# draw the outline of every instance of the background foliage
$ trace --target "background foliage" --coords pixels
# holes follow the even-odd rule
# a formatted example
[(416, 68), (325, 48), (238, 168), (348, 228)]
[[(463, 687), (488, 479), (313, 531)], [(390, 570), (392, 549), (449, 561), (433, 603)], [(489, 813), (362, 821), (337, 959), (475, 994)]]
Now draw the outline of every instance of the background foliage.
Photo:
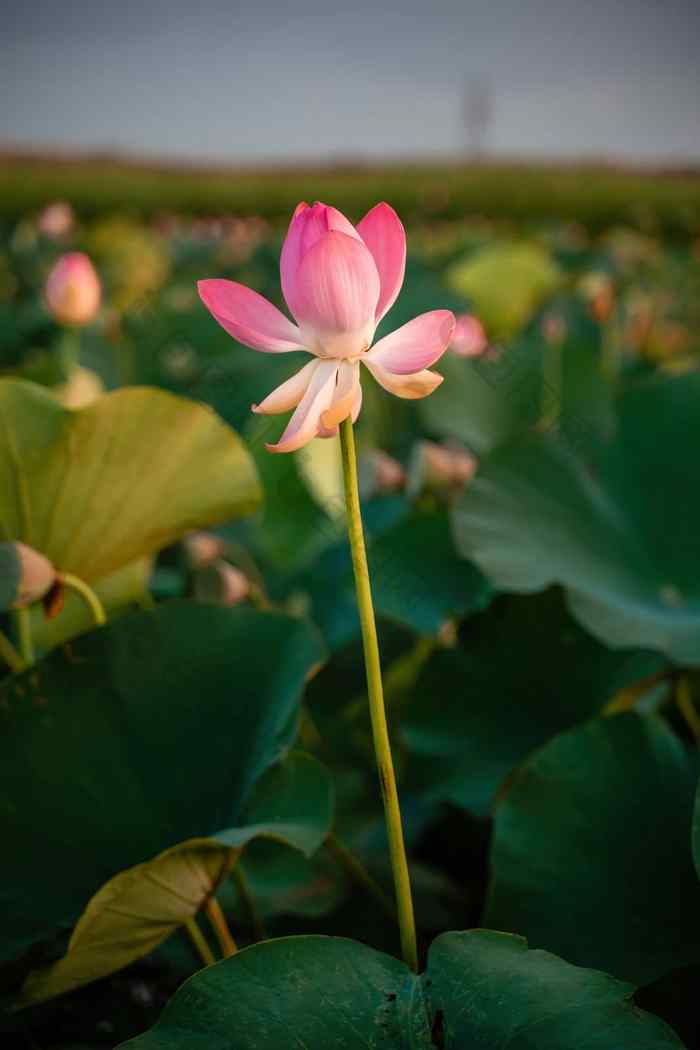
[[(0, 826), (7, 849), (0, 874), (2, 1034), (16, 1048), (118, 1046), (246, 1046), (240, 1018), (248, 1011), (270, 1046), (282, 1045), (291, 1024), (310, 1045), (345, 1046), (361, 1032), (368, 1045), (587, 1047), (698, 1047), (695, 1002), (700, 960), (698, 757), (700, 685), (700, 432), (700, 264), (697, 180), (581, 171), (411, 170), (195, 177), (61, 165), (38, 172), (17, 161), (0, 178), (5, 233), (0, 250), (0, 539), (27, 542), (94, 585), (106, 602), (110, 623), (98, 630), (75, 595), (53, 621), (33, 607), (36, 665), (0, 683)], [(400, 964), (371, 744), (337, 452), (332, 442), (316, 442), (302, 455), (271, 457), (263, 449), (284, 423), (250, 416), (249, 407), (299, 366), (297, 355), (258, 355), (236, 344), (214, 324), (195, 296), (196, 279), (223, 275), (250, 285), (279, 303), (279, 220), (302, 197), (327, 197), (357, 219), (379, 197), (387, 197), (410, 223), (407, 283), (383, 330), (441, 306), (480, 314), (490, 345), (480, 357), (444, 356), (445, 383), (426, 402), (398, 402), (367, 383), (358, 433), (365, 519), (425, 973), (417, 979)], [(79, 334), (58, 328), (42, 303), (42, 282), (59, 253), (76, 247), (91, 253), (105, 287), (101, 315)], [(189, 918), (210, 934), (202, 909), (215, 891), (243, 952), (187, 981), (153, 1030), (165, 1001), (201, 965), (182, 929)], [(80, 222), (57, 239), (40, 232), (35, 209), (58, 190), (76, 204)], [(297, 1017), (301, 989), (323, 985), (324, 999)], [(381, 479), (379, 449), (401, 466), (391, 483)], [(435, 467), (445, 454), (470, 467), (458, 475)], [(234, 598), (227, 582), (235, 568), (246, 585)]]

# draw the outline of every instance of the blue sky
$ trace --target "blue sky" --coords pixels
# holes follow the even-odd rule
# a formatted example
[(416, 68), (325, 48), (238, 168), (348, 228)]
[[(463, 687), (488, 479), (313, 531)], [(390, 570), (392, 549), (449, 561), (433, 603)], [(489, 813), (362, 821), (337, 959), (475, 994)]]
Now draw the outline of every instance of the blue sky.
[(3, 30), (0, 45), (0, 141), (21, 145), (96, 148), (204, 160), (237, 162), (297, 159), (311, 161), (358, 156), (378, 157), (456, 155), (465, 148), (464, 100), (467, 83), (484, 84), (492, 105), (485, 141), (488, 151), (500, 155), (583, 157), (603, 156), (654, 161), (700, 159), (700, 4), (679, 0), (588, 0), (489, 0), (422, 0), (350, 0), (342, 7), (311, 0), (245, 0), (241, 3), (219, 0), (126, 0), (106, 7), (94, 0), (30, 1), (22, 4), (1, 0)]

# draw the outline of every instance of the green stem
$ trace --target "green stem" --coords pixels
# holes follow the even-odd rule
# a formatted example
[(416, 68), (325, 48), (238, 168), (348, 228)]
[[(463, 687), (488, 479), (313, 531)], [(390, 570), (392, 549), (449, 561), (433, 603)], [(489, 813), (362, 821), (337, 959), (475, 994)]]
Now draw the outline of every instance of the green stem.
[(13, 610), (13, 615), (20, 655), (25, 667), (31, 666), (34, 662), (35, 658), (31, 632), (30, 611), (28, 607), (21, 607)]
[(417, 971), (417, 951), (415, 925), (408, 867), (404, 842), (397, 788), (384, 705), (380, 658), (361, 515), (354, 436), (352, 422), (349, 417), (340, 424), (340, 434), (347, 513), (347, 522), (355, 579), (357, 600), (363, 643), (370, 712), (375, 753), (381, 788), (395, 890), (403, 959), (412, 970)]
[(198, 954), (205, 966), (213, 965), (217, 961), (209, 945), (194, 918), (189, 918), (184, 925)]
[(70, 573), (62, 572), (60, 575), (60, 580), (64, 587), (74, 590), (82, 597), (90, 610), (96, 625), (101, 626), (106, 623), (106, 615), (102, 604), (96, 593), (82, 580), (78, 577)]
[(330, 833), (325, 840), (325, 846), (337, 862), (355, 883), (369, 892), (392, 922), (396, 920), (396, 911), (391, 900), (355, 855), (338, 839), (334, 833)]
[(14, 673), (19, 673), (25, 669), (25, 664), (17, 650), (4, 633), (0, 630), (0, 657), (10, 669)]

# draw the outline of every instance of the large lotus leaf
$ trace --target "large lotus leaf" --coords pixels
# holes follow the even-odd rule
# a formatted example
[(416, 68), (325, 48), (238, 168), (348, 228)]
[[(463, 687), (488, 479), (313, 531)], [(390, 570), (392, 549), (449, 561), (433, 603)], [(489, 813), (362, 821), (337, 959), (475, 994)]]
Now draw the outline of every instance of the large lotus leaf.
[(0, 534), (3, 539), (21, 540), (47, 556), (59, 570), (68, 571), (95, 585), (178, 538), (188, 529), (215, 524), (255, 510), (261, 495), (254, 464), (237, 435), (204, 406), (152, 388), (126, 388), (110, 393), (83, 409), (72, 411), (61, 406), (47, 391), (24, 381), (0, 380)]
[(287, 1050), (289, 1046), (343, 1050), (359, 1047), (392, 1050), (469, 1050), (482, 1047), (492, 1050), (608, 1050), (630, 1046), (638, 1050), (681, 1050), (681, 1044), (664, 1022), (637, 1009), (631, 1000), (633, 988), (600, 972), (579, 969), (544, 951), (529, 951), (523, 939), (487, 931), (443, 934), (431, 947), (426, 973), (418, 977), (397, 960), (351, 940), (319, 936), (293, 937), (260, 943), (192, 977), (176, 994), (153, 1030), (122, 1045), (138, 1050)]
[(247, 609), (232, 610), (179, 601), (146, 613), (132, 613), (71, 643), (0, 686), (0, 828), (7, 847), (0, 872), (4, 956), (73, 922), (96, 890), (118, 872), (188, 838), (206, 836), (238, 826), (246, 798), (262, 774), (291, 744), (304, 680), (323, 655), (316, 633), (301, 620)]
[(333, 797), (331, 776), (315, 758), (301, 753), (292, 753), (262, 776), (245, 806), (240, 825), (216, 834), (215, 839), (192, 839), (114, 877), (91, 899), (73, 932), (66, 955), (52, 966), (29, 974), (19, 997), (20, 1006), (50, 998), (114, 972), (150, 952), (202, 907), (234, 865), (244, 846), (260, 836), (311, 855), (329, 833), (333, 817)]
[(609, 645), (658, 648), (680, 663), (700, 665), (700, 530), (696, 527), (700, 509), (700, 412), (700, 371), (690, 375), (643, 383), (624, 393), (617, 401), (615, 427), (608, 440), (585, 431), (575, 440), (560, 441), (554, 435), (533, 437), (500, 448), (487, 458), (455, 509), (454, 527), (457, 544), (465, 556), (474, 560), (498, 587), (519, 591), (534, 591), (556, 582), (566, 587), (571, 610), (581, 623)]
[(618, 690), (661, 669), (665, 660), (653, 652), (609, 650), (584, 630), (568, 614), (560, 591), (552, 590), (537, 596), (505, 596), (463, 627), (459, 647), (434, 653), (423, 669), (402, 715), (402, 731), (411, 757), (406, 772), (406, 790), (420, 791), (421, 796), (451, 801), (484, 816), (490, 810), (496, 790), (517, 764), (554, 734), (599, 712)]
[(596, 720), (555, 737), (522, 766), (497, 812), (491, 862), (493, 878), (485, 919), (490, 926), (522, 933), (534, 944), (556, 951), (579, 965), (602, 967), (620, 977), (645, 984), (673, 968), (700, 960), (700, 890), (692, 860), (690, 838), (698, 762), (658, 716), (629, 713)]

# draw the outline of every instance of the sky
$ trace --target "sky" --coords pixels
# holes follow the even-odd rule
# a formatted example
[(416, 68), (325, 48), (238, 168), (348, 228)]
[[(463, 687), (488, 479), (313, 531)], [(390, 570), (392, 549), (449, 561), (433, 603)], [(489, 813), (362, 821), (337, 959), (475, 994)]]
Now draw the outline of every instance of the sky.
[(456, 156), (470, 144), (465, 112), (485, 99), (482, 150), (497, 156), (616, 159), (655, 162), (700, 161), (700, 4), (691, 0), (413, 0), (347, 0), (343, 6), (330, 0), (127, 0), (106, 4), (98, 0), (0, 0), (0, 145), (86, 149), (230, 163)]

